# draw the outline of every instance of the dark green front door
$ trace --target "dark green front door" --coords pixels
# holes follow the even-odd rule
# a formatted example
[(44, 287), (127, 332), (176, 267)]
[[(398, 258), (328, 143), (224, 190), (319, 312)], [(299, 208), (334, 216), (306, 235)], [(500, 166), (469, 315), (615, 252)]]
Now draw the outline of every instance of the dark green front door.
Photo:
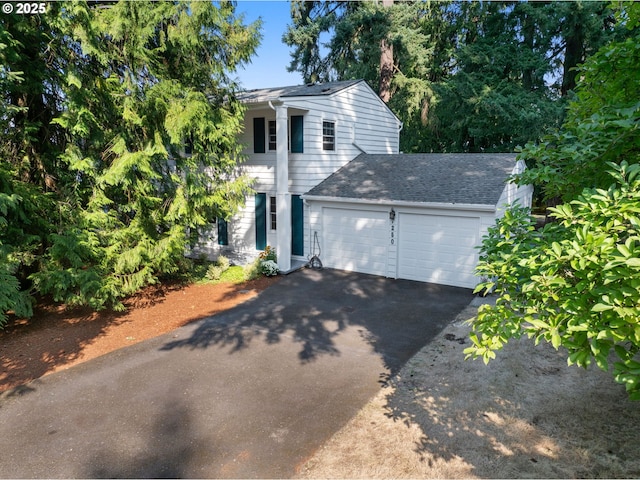
[(304, 225), (303, 216), (304, 214), (303, 201), (300, 195), (292, 195), (291, 200), (291, 211), (292, 233), (292, 255), (296, 255), (300, 256), (304, 255)]

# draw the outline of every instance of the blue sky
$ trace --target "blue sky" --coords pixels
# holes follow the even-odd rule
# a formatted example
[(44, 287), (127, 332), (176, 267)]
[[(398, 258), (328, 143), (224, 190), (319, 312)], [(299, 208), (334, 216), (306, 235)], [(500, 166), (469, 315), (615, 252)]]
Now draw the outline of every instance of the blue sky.
[(286, 71), (290, 61), (290, 48), (282, 42), (282, 37), (290, 20), (290, 3), (286, 1), (251, 1), (239, 0), (237, 4), (236, 12), (245, 14), (245, 23), (249, 24), (261, 16), (263, 22), (262, 29), (263, 40), (251, 62), (244, 69), (240, 68), (235, 74), (240, 81), (242, 88), (249, 89), (295, 85), (302, 84), (302, 76), (299, 72), (290, 73)]

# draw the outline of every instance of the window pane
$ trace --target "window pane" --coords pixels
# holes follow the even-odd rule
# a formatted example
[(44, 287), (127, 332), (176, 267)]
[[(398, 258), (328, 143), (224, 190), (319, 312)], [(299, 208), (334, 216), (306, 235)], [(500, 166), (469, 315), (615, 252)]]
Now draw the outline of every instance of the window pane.
[(267, 123), (269, 123), (269, 143), (268, 148), (271, 152), (271, 150), (276, 150), (277, 148), (276, 127), (276, 121), (271, 121), (271, 120)]
[(276, 197), (270, 197), (270, 218), (271, 230), (276, 230), (277, 222)]
[(329, 150), (333, 151), (335, 148), (335, 123), (331, 122), (323, 121), (323, 150)]

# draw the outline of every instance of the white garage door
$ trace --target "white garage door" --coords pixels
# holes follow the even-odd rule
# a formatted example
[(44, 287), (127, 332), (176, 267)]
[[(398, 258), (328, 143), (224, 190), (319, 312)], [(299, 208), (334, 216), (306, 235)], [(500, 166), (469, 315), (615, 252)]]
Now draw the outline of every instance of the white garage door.
[(472, 288), (476, 285), (478, 280), (474, 275), (474, 269), (477, 263), (478, 253), (474, 247), (479, 244), (479, 218), (432, 215), (423, 215), (400, 213), (398, 221), (398, 274), (399, 278)]
[(387, 263), (387, 240), (389, 233), (388, 219), (389, 214), (385, 212), (366, 211), (331, 208), (325, 208), (322, 215), (323, 227), (323, 241), (321, 260), (326, 267), (377, 275), (386, 275)]

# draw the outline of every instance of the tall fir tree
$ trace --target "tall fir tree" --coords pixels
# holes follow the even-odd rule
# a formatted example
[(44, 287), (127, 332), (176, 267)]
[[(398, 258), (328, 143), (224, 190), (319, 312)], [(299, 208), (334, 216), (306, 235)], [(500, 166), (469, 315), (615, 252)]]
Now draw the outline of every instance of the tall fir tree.
[[(34, 253), (37, 271), (29, 276), (35, 290), (71, 304), (87, 304), (94, 307), (121, 306), (119, 299), (178, 269), (190, 237), (217, 217), (227, 217), (238, 209), (250, 187), (248, 179), (234, 174), (241, 157), (237, 137), (242, 125), (243, 108), (234, 97), (236, 87), (228, 74), (250, 59), (260, 39), (259, 22), (246, 26), (231, 2), (113, 2), (106, 4), (75, 1), (52, 3), (45, 14), (26, 17), (4, 16), (0, 22), (0, 54), (9, 61), (0, 73), (3, 90), (3, 147), (7, 152), (0, 175), (0, 187), (9, 199), (19, 185), (29, 189), (28, 200), (19, 205), (42, 209), (28, 222), (12, 217), (12, 227), (41, 222), (47, 227), (41, 228), (29, 251)], [(4, 260), (5, 270), (15, 272), (21, 290), (32, 286), (19, 277), (14, 254)], [(10, 207), (0, 209), (4, 216), (17, 212), (16, 202), (4, 201)], [(53, 207), (44, 211), (36, 199), (48, 199)], [(23, 183), (1, 181), (5, 171)]]

